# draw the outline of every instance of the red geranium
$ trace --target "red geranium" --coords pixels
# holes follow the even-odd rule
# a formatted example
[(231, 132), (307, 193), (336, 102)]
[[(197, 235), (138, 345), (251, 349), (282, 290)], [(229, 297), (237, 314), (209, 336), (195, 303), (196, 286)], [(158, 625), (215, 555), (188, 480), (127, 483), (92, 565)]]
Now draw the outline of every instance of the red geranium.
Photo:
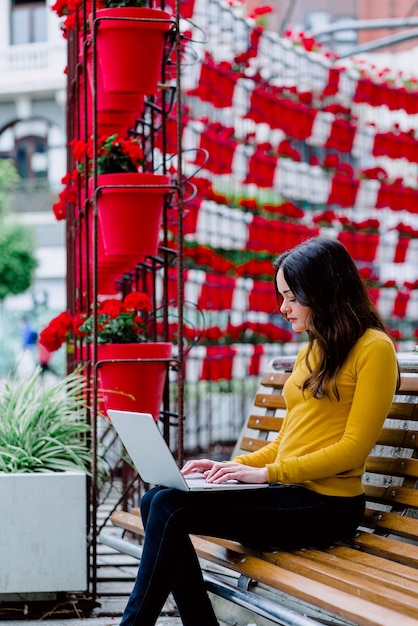
[[(138, 139), (134, 138), (126, 139), (121, 138), (116, 134), (109, 136), (103, 136), (98, 139), (97, 146), (97, 171), (99, 175), (104, 174), (126, 172), (138, 172), (140, 168), (144, 168), (145, 162), (144, 153)], [(74, 159), (77, 163), (77, 168), (80, 173), (84, 173), (87, 165), (87, 174), (91, 176), (93, 165), (93, 142), (91, 138), (87, 142), (77, 139), (73, 139), (70, 143), (72, 150)]]
[(50, 352), (56, 351), (64, 344), (67, 339), (72, 327), (72, 317), (70, 313), (66, 312), (59, 313), (59, 315), (52, 319), (47, 327), (41, 331), (39, 338), (39, 342)]
[(39, 342), (50, 352), (58, 350), (70, 337), (71, 332), (78, 336), (84, 337), (87, 343), (92, 343), (95, 331), (98, 344), (117, 343), (133, 343), (146, 342), (148, 338), (148, 316), (152, 309), (152, 303), (147, 293), (132, 292), (122, 300), (111, 298), (99, 302), (97, 306), (97, 325), (94, 329), (94, 315), (87, 316), (83, 313), (78, 313), (72, 317), (70, 313), (64, 312), (55, 317), (40, 334)]

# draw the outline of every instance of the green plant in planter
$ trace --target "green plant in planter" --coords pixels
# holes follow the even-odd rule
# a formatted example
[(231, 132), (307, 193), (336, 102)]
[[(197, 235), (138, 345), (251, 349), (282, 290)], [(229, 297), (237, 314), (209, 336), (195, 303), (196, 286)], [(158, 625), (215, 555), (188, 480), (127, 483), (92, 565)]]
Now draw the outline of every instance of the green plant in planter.
[(92, 458), (88, 443), (90, 427), (86, 422), (86, 378), (76, 372), (67, 375), (51, 386), (46, 387), (43, 382), (39, 370), (33, 376), (22, 381), (7, 380), (0, 390), (0, 473), (27, 473), (52, 471), (57, 472), (72, 470), (81, 470), (90, 475)]

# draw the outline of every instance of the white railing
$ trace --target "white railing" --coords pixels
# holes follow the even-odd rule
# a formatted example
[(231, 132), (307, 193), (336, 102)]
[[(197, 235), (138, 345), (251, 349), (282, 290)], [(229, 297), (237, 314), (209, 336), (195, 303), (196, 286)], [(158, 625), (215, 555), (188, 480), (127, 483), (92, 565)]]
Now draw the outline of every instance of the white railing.
[(44, 72), (49, 70), (56, 75), (61, 74), (66, 65), (67, 45), (65, 40), (60, 41), (36, 43), (10, 46), (4, 50), (0, 52), (0, 74), (9, 77), (17, 73), (32, 71), (40, 71)]

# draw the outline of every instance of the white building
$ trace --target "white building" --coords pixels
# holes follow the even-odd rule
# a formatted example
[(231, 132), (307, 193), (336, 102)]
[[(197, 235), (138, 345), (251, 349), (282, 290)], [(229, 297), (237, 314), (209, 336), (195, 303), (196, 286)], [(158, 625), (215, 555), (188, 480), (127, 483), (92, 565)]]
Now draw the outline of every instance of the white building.
[[(61, 179), (66, 171), (66, 85), (67, 43), (62, 34), (58, 17), (50, 8), (55, 0), (0, 0), (0, 158), (12, 157), (15, 161), (21, 178), (13, 207), (15, 212), (23, 222), (33, 227), (36, 239), (39, 264), (34, 285), (29, 292), (21, 296), (8, 298), (5, 304), (7, 321), (19, 319), (23, 313), (37, 316), (36, 309), (62, 310), (66, 305), (66, 287), (65, 222), (57, 222), (52, 212), (52, 206), (61, 188)], [(0, 350), (0, 364), (8, 348), (2, 339)]]

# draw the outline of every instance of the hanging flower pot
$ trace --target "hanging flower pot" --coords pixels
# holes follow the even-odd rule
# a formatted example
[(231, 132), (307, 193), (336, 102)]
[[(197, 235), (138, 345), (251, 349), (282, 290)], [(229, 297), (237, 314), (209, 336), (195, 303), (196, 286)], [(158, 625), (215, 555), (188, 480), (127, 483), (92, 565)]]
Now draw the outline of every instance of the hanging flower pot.
[(162, 401), (168, 362), (172, 355), (172, 344), (168, 342), (159, 342), (155, 343), (107, 344), (98, 346), (98, 361), (107, 361), (99, 364), (98, 369), (99, 388), (106, 410), (113, 409), (151, 413), (156, 421), (159, 416)]
[(103, 80), (103, 86), (109, 92), (153, 94), (156, 90), (161, 68), (164, 50), (165, 36), (173, 24), (168, 13), (160, 10), (143, 7), (119, 7), (99, 10), (95, 14), (98, 21), (96, 42), (97, 46), (98, 69)]
[(380, 240), (380, 235), (377, 233), (368, 233), (352, 232), (343, 230), (338, 235), (338, 239), (346, 248), (350, 254), (355, 260), (367, 262), (372, 262), (376, 259), (377, 250)]
[(273, 150), (265, 150), (259, 147), (258, 147), (249, 160), (247, 176), (244, 181), (244, 184), (255, 184), (262, 188), (273, 187), (278, 160), (277, 154), (273, 154)]
[[(137, 264), (144, 259), (139, 254), (133, 255), (110, 255), (106, 253), (100, 228), (98, 228), (97, 237), (97, 290), (99, 294), (104, 295), (115, 294), (119, 291), (117, 282), (121, 280), (124, 274), (134, 271)], [(75, 274), (78, 288), (80, 289), (80, 293), (85, 293), (86, 289), (88, 276), (90, 276), (90, 281), (92, 281), (92, 270), (95, 260), (94, 256), (93, 237), (93, 211), (90, 207), (85, 216), (79, 220), (79, 225), (76, 225), (76, 240), (84, 243), (76, 250), (75, 257)], [(81, 203), (84, 207), (84, 194), (82, 191), (81, 196)]]
[[(99, 224), (105, 253), (109, 255), (130, 255), (143, 258), (143, 257), (156, 254), (158, 246), (159, 234), (162, 223), (162, 217), (165, 195), (170, 191), (167, 187), (171, 181), (168, 176), (149, 173), (128, 173), (123, 173), (99, 175), (97, 179), (98, 193), (98, 212)], [(93, 192), (92, 179), (90, 179), (91, 194)]]
[(40, 334), (39, 342), (50, 352), (57, 350), (68, 340), (74, 348), (73, 334), (85, 342), (81, 349), (76, 351), (77, 356), (83, 360), (94, 360), (93, 343), (97, 338), (97, 360), (96, 358), (99, 397), (107, 411), (109, 408), (150, 412), (157, 420), (161, 404), (168, 364), (172, 356), (172, 344), (168, 342), (150, 342), (149, 337), (154, 321), (151, 298), (146, 292), (129, 292), (122, 300), (117, 298), (101, 299), (97, 302), (97, 318), (88, 311), (79, 311), (73, 316), (68, 312), (64, 312), (53, 318)]
[(203, 380), (216, 381), (232, 379), (233, 362), (237, 351), (229, 346), (208, 346), (206, 357), (203, 362), (201, 378)]
[[(125, 136), (129, 128), (135, 127), (137, 118), (141, 115), (144, 107), (144, 95), (140, 93), (119, 93), (106, 91), (103, 84), (103, 78), (100, 71), (97, 72), (96, 91), (94, 91), (92, 47), (90, 45), (87, 50), (87, 72), (88, 78), (87, 109), (91, 121), (92, 118), (93, 105), (97, 107), (98, 135), (107, 135), (116, 134)], [(90, 121), (90, 126), (88, 129), (88, 136), (92, 135), (92, 125)], [(94, 92), (96, 96), (95, 101), (93, 97)]]

